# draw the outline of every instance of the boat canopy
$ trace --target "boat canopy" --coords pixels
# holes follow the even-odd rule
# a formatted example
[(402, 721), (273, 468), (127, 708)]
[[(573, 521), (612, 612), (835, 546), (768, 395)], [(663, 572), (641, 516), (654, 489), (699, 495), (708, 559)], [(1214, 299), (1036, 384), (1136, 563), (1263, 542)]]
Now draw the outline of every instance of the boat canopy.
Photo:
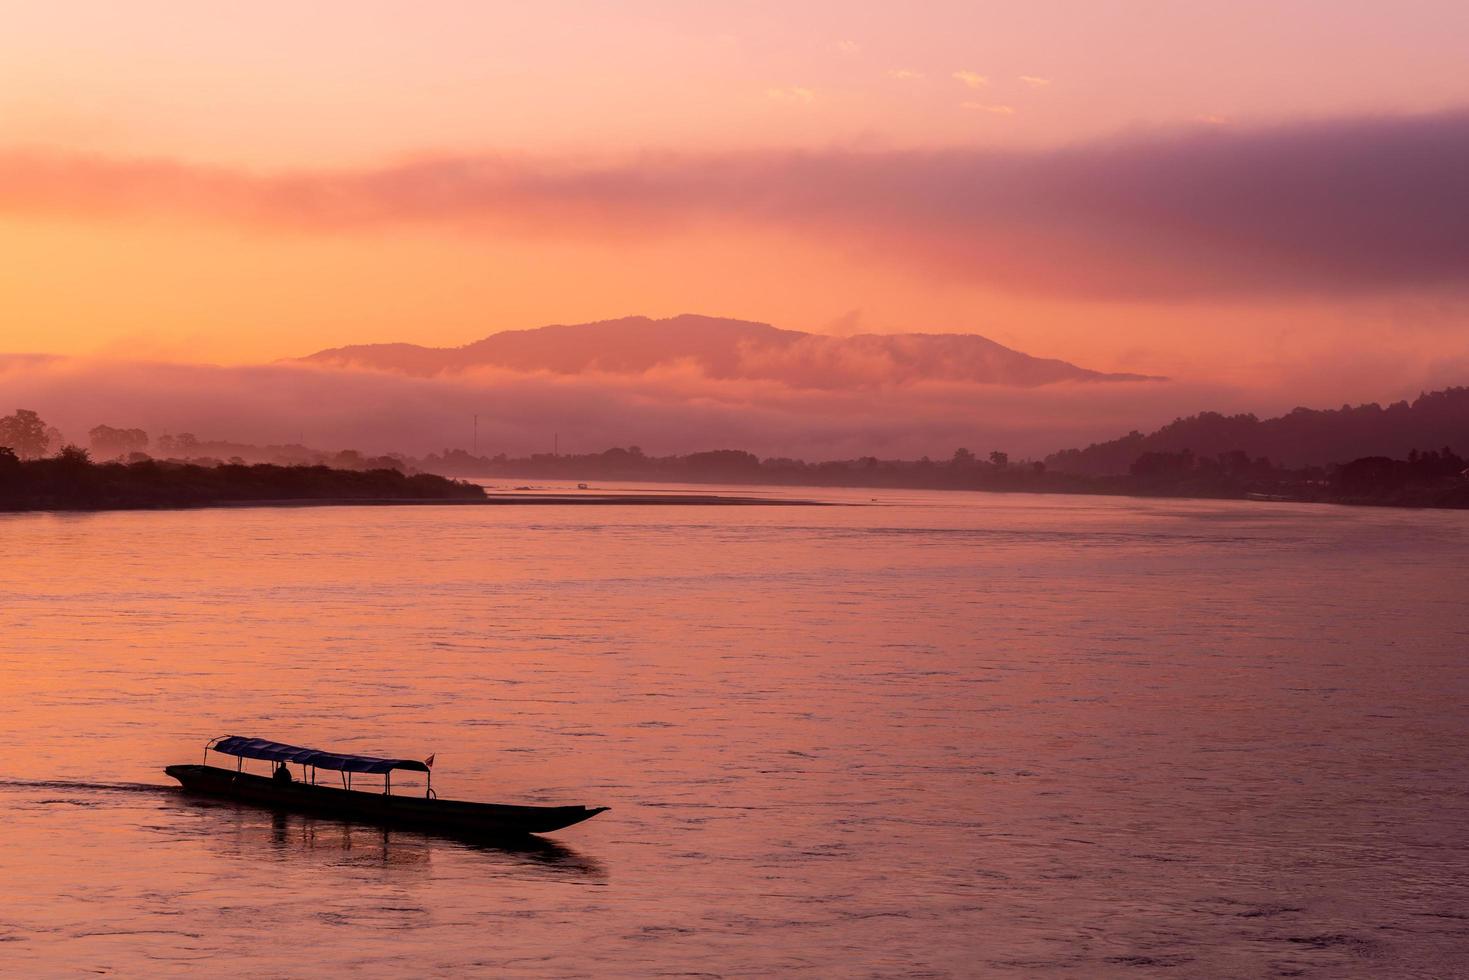
[(348, 754), (334, 753), (284, 744), (262, 739), (230, 735), (217, 739), (206, 748), (220, 753), (246, 758), (295, 763), (325, 769), (356, 773), (385, 774), (396, 769), (430, 772), (430, 766), (421, 760), (390, 759)]

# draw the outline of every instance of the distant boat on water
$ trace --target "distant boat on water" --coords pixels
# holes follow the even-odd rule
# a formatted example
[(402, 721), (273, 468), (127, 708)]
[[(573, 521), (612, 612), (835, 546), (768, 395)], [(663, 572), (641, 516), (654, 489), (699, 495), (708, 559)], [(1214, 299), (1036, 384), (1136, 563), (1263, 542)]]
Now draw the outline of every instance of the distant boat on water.
[[(577, 824), (605, 811), (607, 807), (507, 805), (438, 799), (431, 786), (433, 755), (425, 761), (383, 758), (327, 752), (254, 738), (222, 735), (205, 746), (204, 763), (166, 766), (165, 773), (178, 780), (186, 792), (261, 806), (397, 826), (487, 837), (514, 837), (552, 832)], [(396, 770), (424, 772), (430, 776), (423, 798), (391, 794), (391, 773)], [(382, 792), (352, 789), (352, 777), (356, 774), (382, 775)], [(266, 760), (277, 765), (273, 776), (264, 776), (243, 771), (244, 759)], [(237, 758), (235, 769), (208, 765), (209, 751)], [(318, 769), (339, 773), (341, 787), (316, 782)], [(302, 777), (298, 780), (289, 771), (289, 764), (301, 765)]]

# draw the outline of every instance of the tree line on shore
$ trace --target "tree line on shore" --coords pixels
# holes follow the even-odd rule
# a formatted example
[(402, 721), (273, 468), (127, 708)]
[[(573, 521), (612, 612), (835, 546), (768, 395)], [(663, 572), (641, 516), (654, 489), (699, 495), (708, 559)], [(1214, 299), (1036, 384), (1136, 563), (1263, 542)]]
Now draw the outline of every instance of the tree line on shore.
[(1450, 446), (1469, 452), (1469, 387), (1459, 386), (1420, 394), (1414, 401), (1401, 400), (1385, 406), (1373, 403), (1322, 410), (1301, 407), (1277, 417), (1262, 419), (1252, 414), (1227, 415), (1208, 411), (1177, 419), (1148, 434), (1135, 431), (1117, 439), (1056, 453), (1045, 458), (1049, 468), (1096, 476), (1126, 473), (1144, 453), (1179, 453), (1187, 450), (1200, 460), (1238, 451), (1274, 460), (1289, 468), (1326, 467), (1365, 457), (1403, 458), (1417, 448)]
[(982, 458), (962, 447), (946, 460), (886, 460), (871, 456), (813, 463), (787, 458), (761, 458), (741, 450), (721, 450), (660, 457), (644, 455), (636, 446), (578, 455), (536, 454), (526, 457), (477, 457), (461, 450), (446, 450), (417, 462), (429, 470), (479, 478), (646, 481), (698, 483), (929, 489), (1268, 499), (1469, 508), (1469, 463), (1448, 449), (1409, 452), (1407, 460), (1367, 456), (1332, 466), (1285, 467), (1238, 450), (1202, 457), (1186, 449), (1177, 453), (1144, 452), (1121, 474), (1091, 475), (1054, 470), (1042, 461), (1012, 461), (1000, 450)]
[(49, 429), (34, 412), (22, 410), (0, 419), (0, 510), (185, 507), (227, 503), (324, 500), (369, 501), (484, 499), (484, 491), (480, 486), (428, 473), (407, 473), (398, 468), (341, 469), (320, 465), (288, 465), (156, 460), (131, 447), (146, 444), (146, 436), (138, 430), (92, 431), (94, 447), (101, 443), (128, 453), (126, 460), (93, 461), (88, 450), (64, 443), (51, 455)]
[[(1015, 460), (999, 449), (982, 456), (962, 447), (945, 459), (883, 459), (873, 456), (813, 463), (786, 457), (761, 458), (743, 450), (726, 449), (664, 456), (647, 455), (637, 445), (584, 454), (480, 455), (450, 448), (418, 458), (399, 455), (367, 456), (352, 450), (328, 452), (297, 445), (257, 447), (249, 444), (202, 440), (188, 433), (151, 440), (145, 431), (100, 425), (89, 431), (91, 451), (59, 444), (60, 434), (31, 410), (0, 418), (0, 500), (26, 482), (33, 499), (81, 499), (103, 493), (122, 499), (175, 498), (181, 502), (207, 499), (287, 499), (291, 496), (401, 499), (466, 496), (482, 490), (444, 477), (496, 479), (601, 480), (1115, 494), (1271, 499), (1457, 507), (1469, 506), (1469, 464), (1450, 448), (1408, 451), (1405, 458), (1382, 455), (1350, 457), (1340, 463), (1287, 466), (1239, 449), (1200, 454), (1190, 447), (1141, 449), (1120, 472), (1088, 472), (1064, 466), (1075, 457), (1063, 452), (1043, 461)], [(1433, 395), (1435, 411), (1447, 401), (1469, 408), (1469, 388)], [(1206, 413), (1159, 431), (1163, 433), (1224, 418)], [(1167, 445), (1142, 436), (1136, 445)]]

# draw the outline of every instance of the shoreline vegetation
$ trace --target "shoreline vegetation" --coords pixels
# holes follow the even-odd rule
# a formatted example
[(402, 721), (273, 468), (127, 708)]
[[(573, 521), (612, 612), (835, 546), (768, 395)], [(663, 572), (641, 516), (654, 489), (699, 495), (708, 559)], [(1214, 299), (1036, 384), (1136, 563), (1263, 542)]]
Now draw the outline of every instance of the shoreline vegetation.
[[(430, 473), (408, 473), (392, 468), (355, 470), (316, 465), (248, 464), (139, 459), (128, 462), (92, 462), (83, 450), (68, 446), (55, 456), (23, 460), (0, 448), (0, 512), (177, 509), (212, 507), (263, 507), (429, 505), (611, 505), (822, 506), (823, 501), (745, 496), (718, 493), (604, 492), (599, 489), (533, 493), (531, 487), (489, 492), (478, 484)], [(1334, 469), (1328, 478), (1290, 482), (1273, 473), (1253, 477), (1210, 467), (1202, 478), (1196, 461), (1181, 455), (1144, 460), (1128, 476), (1094, 477), (959, 459), (906, 471), (881, 466), (818, 465), (816, 471), (826, 482), (783, 480), (750, 455), (744, 466), (721, 473), (669, 473), (665, 458), (648, 472), (617, 471), (615, 479), (653, 478), (667, 482), (837, 487), (855, 489), (926, 489), (1207, 499), (1469, 509), (1469, 481), (1462, 458), (1436, 453), (1414, 454), (1410, 461), (1368, 457)], [(609, 478), (587, 464), (598, 457), (564, 456), (512, 475), (532, 479)]]
[(718, 506), (819, 505), (816, 501), (709, 494), (489, 493), (477, 484), (427, 473), (408, 474), (396, 469), (347, 470), (320, 466), (286, 466), (274, 464), (204, 464), (146, 459), (124, 462), (91, 462), (85, 451), (68, 446), (55, 456), (26, 460), (0, 449), (0, 512), (183, 509), (207, 507), (261, 507), (435, 505), (714, 505)]
[(729, 449), (656, 457), (635, 446), (581, 454), (542, 453), (520, 458), (475, 455), (458, 448), (420, 458), (392, 454), (372, 458), (351, 450), (330, 453), (301, 445), (265, 446), (202, 440), (188, 433), (151, 440), (143, 430), (96, 426), (90, 431), (91, 451), (69, 444), (34, 412), (22, 409), (0, 419), (0, 511), (137, 509), (218, 506), (291, 506), (345, 504), (813, 504), (817, 501), (694, 493), (606, 493), (583, 489), (563, 493), (487, 491), (473, 480), (642, 481), (683, 484), (795, 486), (864, 489), (923, 489), (1250, 500), (1428, 508), (1469, 508), (1469, 463), (1445, 444), (1442, 449), (1408, 449), (1404, 458), (1383, 454), (1348, 457), (1340, 463), (1286, 465), (1235, 447), (1263, 437), (1282, 442), (1309, 435), (1313, 445), (1341, 445), (1343, 430), (1357, 430), (1372, 448), (1403, 444), (1416, 436), (1469, 438), (1469, 387), (1422, 395), (1416, 403), (1318, 412), (1303, 409), (1271, 421), (1206, 413), (1177, 421), (1145, 437), (1135, 432), (1121, 439), (1032, 461), (1013, 461), (1001, 450), (982, 458), (962, 447), (946, 460), (862, 458), (811, 463)]
[(356, 471), (319, 466), (285, 466), (265, 463), (250, 465), (214, 465), (145, 459), (128, 462), (92, 462), (85, 451), (68, 446), (55, 456), (23, 460), (0, 449), (0, 511), (149, 509), (319, 503), (475, 502), (484, 499), (484, 490), (475, 485), (429, 473), (408, 474), (391, 468)]
[(1031, 492), (1309, 502), (1383, 506), (1469, 508), (1469, 463), (1452, 449), (1469, 450), (1469, 387), (1450, 387), (1384, 406), (1373, 403), (1323, 410), (1300, 408), (1276, 418), (1204, 412), (1174, 421), (1147, 435), (1135, 431), (1118, 439), (1054, 453), (1040, 460), (1018, 460), (998, 449), (983, 456), (961, 447), (946, 459), (883, 459), (873, 456), (813, 463), (791, 458), (763, 458), (736, 449), (653, 458), (634, 446), (581, 455), (537, 454), (521, 458), (475, 456), (456, 448), (411, 462), (422, 469), (447, 475), (566, 480), (658, 480), (664, 482)]
[(635, 456), (621, 448), (598, 454), (529, 457), (524, 459), (487, 460), (450, 452), (438, 465), (449, 472), (516, 480), (587, 480), (654, 481), (669, 483), (863, 489), (953, 490), (1241, 500), (1469, 509), (1469, 462), (1446, 450), (1409, 453), (1407, 460), (1369, 456), (1331, 467), (1282, 468), (1241, 453), (1228, 453), (1212, 458), (1195, 456), (1191, 451), (1143, 453), (1124, 474), (1093, 475), (1052, 470), (1037, 462), (1012, 463), (999, 451), (982, 460), (962, 448), (950, 460), (881, 460), (874, 457), (811, 464), (798, 460), (760, 459), (749, 453), (727, 450), (659, 458)]

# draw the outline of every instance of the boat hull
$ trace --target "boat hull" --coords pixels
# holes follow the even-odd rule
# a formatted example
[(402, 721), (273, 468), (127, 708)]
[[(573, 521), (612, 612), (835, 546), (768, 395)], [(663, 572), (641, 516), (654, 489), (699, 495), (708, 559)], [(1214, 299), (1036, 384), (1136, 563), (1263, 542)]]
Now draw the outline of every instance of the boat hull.
[(165, 772), (180, 782), (185, 792), (281, 810), (315, 814), (363, 822), (486, 837), (514, 837), (552, 832), (581, 822), (604, 811), (606, 807), (565, 806), (553, 807), (492, 804), (389, 795), (300, 782), (282, 783), (268, 777), (205, 765), (175, 765), (166, 767)]

